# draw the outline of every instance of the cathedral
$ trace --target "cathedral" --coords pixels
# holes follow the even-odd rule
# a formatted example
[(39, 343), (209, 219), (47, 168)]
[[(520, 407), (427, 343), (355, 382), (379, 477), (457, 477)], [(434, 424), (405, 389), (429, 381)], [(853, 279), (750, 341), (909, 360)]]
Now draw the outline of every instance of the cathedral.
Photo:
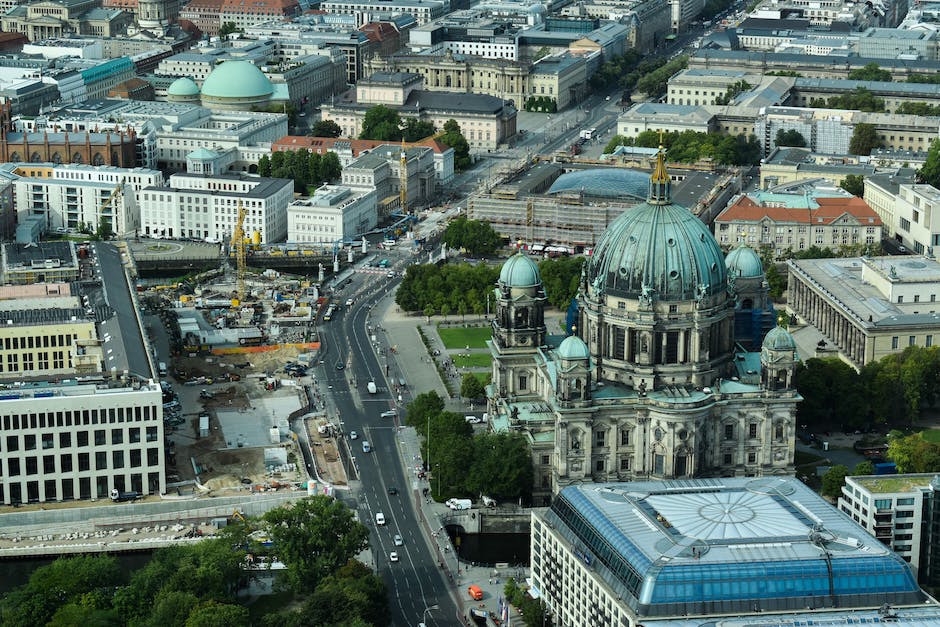
[(784, 328), (773, 325), (753, 352), (735, 337), (736, 311), (767, 310), (767, 286), (758, 254), (742, 244), (726, 257), (705, 224), (685, 208), (673, 203), (662, 148), (651, 176), (647, 202), (630, 209), (613, 221), (584, 265), (579, 289), (577, 325), (570, 337), (548, 335), (544, 318), (546, 298), (537, 264), (520, 252), (503, 265), (494, 294), (497, 308), (489, 344), (494, 362), (488, 404), (493, 429), (523, 432), (530, 442), (535, 472), (533, 504), (548, 503), (555, 491), (581, 482), (793, 474), (796, 405), (801, 398), (793, 387), (793, 374), (798, 358), (794, 339)]

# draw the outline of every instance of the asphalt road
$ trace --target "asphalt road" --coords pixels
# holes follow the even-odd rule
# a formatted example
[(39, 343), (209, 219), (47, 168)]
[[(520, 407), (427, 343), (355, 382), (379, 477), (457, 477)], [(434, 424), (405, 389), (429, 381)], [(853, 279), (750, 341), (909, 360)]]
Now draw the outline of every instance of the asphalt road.
[[(343, 432), (358, 431), (359, 439), (346, 441), (359, 473), (360, 487), (353, 494), (360, 520), (371, 529), (370, 541), (376, 570), (388, 585), (393, 625), (418, 625), (426, 608), (435, 604), (440, 608), (425, 617), (427, 625), (453, 625), (457, 610), (431, 548), (422, 534), (413, 499), (412, 478), (404, 475), (396, 440), (396, 420), (380, 417), (381, 413), (398, 406), (384, 378), (386, 364), (383, 357), (377, 357), (371, 345), (369, 313), (372, 307), (399, 279), (387, 277), (384, 272), (380, 274), (356, 273), (334, 300), (341, 304), (351, 297), (356, 301), (351, 307), (341, 306), (330, 322), (321, 324), (319, 328), (323, 349), (321, 370), (317, 373), (320, 389), (330, 395), (331, 412), (338, 414)], [(388, 252), (389, 257), (405, 264), (403, 251)], [(368, 394), (367, 383), (374, 379), (378, 389), (376, 394)], [(382, 512), (386, 520), (385, 525), (377, 526), (375, 514)], [(392, 539), (399, 533), (404, 542), (403, 546), (395, 546)], [(370, 443), (372, 451), (366, 454), (361, 446), (364, 440)], [(392, 563), (389, 554), (395, 550), (400, 560)], [(389, 487), (398, 488), (398, 495), (389, 495)]]

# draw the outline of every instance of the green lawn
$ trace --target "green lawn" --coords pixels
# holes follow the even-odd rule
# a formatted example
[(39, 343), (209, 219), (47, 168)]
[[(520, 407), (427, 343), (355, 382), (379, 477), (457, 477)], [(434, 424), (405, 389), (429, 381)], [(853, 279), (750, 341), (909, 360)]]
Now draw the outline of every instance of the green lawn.
[(933, 443), (940, 443), (940, 429), (927, 429), (922, 432), (922, 437), (927, 441)]
[(487, 371), (488, 372), (473, 372), (472, 374), (485, 386), (489, 384), (491, 376), (491, 372)]
[(472, 368), (479, 367), (491, 367), (492, 363), (492, 358), (490, 354), (479, 353), (477, 354), (472, 353), (468, 355), (456, 355), (452, 356), (452, 360), (457, 367), (468, 367)]
[(476, 348), (485, 348), (485, 342), (491, 338), (491, 327), (454, 328), (450, 327), (446, 328), (438, 327), (437, 331), (446, 348), (451, 349), (465, 349), (468, 345), (471, 349)]

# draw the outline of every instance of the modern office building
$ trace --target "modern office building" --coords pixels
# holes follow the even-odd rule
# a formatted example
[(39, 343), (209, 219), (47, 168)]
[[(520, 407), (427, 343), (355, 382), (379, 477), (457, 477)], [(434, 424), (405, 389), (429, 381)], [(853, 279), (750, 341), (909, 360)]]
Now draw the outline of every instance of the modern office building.
[[(166, 491), (161, 388), (157, 381), (141, 320), (136, 314), (135, 293), (126, 274), (119, 250), (107, 243), (93, 243), (79, 256), (70, 243), (59, 243), (57, 248), (39, 248), (8, 244), (3, 247), (4, 281), (28, 264), (34, 283), (0, 288), (0, 314), (7, 322), (0, 332), (3, 358), (0, 362), (0, 423), (3, 432), (0, 441), (0, 503), (9, 504), (107, 498), (113, 489), (154, 495)], [(70, 266), (85, 282), (55, 273), (64, 264)]]
[(926, 578), (927, 570), (921, 568), (935, 540), (932, 530), (926, 528), (928, 509), (925, 502), (934, 498), (936, 473), (921, 474), (908, 474), (857, 476), (847, 476), (838, 500), (838, 508), (886, 546), (891, 549), (909, 563), (920, 581), (925, 585), (934, 585)]
[(598, 625), (692, 627), (705, 624), (738, 627), (748, 625), (787, 626), (867, 624), (940, 625), (940, 605), (919, 588), (909, 565), (844, 514), (831, 506), (794, 477), (735, 478), (590, 484), (565, 487), (546, 512), (533, 511), (531, 539), (532, 586), (544, 600), (555, 624), (577, 627), (593, 627)]
[(186, 237), (216, 241), (229, 241), (235, 228), (240, 207), (246, 211), (244, 229), (247, 234), (258, 234), (261, 243), (281, 242), (287, 237), (287, 207), (293, 198), (294, 180), (241, 175), (171, 174), (166, 185), (145, 188), (139, 194), (141, 222), (140, 233), (147, 235), (157, 235), (174, 238)]
[(288, 243), (313, 243), (330, 244), (353, 239), (371, 230), (376, 226), (378, 217), (376, 193), (374, 189), (359, 189), (335, 185), (324, 185), (316, 190), (312, 196), (296, 200), (287, 207), (288, 230), (287, 239)]
[(428, 23), (435, 19), (443, 16), (450, 11), (450, 0), (326, 0), (320, 3), (320, 9), (330, 14), (339, 15), (353, 15), (357, 22), (357, 26), (361, 26), (371, 21), (375, 15), (385, 15), (391, 13), (403, 13), (412, 15), (419, 25)]
[(894, 177), (886, 176), (876, 176), (865, 178), (865, 198), (882, 219), (885, 226), (885, 235), (914, 253), (933, 257), (940, 248), (940, 191), (931, 185), (903, 182)]
[(838, 349), (842, 357), (857, 367), (902, 351), (909, 346), (932, 347), (940, 337), (940, 324), (938, 298), (940, 291), (940, 262), (923, 257), (902, 256), (791, 260), (787, 262), (789, 271), (787, 308), (801, 320), (812, 324), (824, 335), (830, 346)]
[(647, 199), (613, 220), (591, 254), (581, 278), (575, 336), (549, 336), (544, 322), (545, 293), (536, 263), (520, 252), (504, 264), (493, 295), (496, 308), (490, 349), (493, 359), (492, 382), (488, 387), (488, 409), (493, 430), (524, 432), (530, 443), (535, 471), (534, 500), (541, 503), (566, 486), (584, 482), (643, 479), (683, 479), (700, 476), (750, 476), (783, 475), (793, 471), (795, 409), (800, 397), (791, 384), (797, 358), (795, 341), (785, 329), (776, 326), (763, 339), (759, 352), (749, 352), (735, 342), (735, 300), (759, 296), (738, 294), (736, 259), (727, 260), (705, 224), (687, 209), (673, 203), (662, 150), (648, 184)]

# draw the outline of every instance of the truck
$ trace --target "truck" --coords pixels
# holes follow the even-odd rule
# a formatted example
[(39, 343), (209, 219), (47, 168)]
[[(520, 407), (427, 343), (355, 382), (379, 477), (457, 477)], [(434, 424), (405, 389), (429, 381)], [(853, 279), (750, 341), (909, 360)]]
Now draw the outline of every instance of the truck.
[(158, 366), (159, 376), (164, 377), (168, 376), (167, 375), (167, 367), (165, 362), (159, 362)]
[(377, 391), (377, 387), (375, 382), (370, 380), (367, 384), (367, 388), (369, 393), (374, 395)]
[(141, 498), (141, 494), (135, 491), (127, 492), (122, 492), (115, 488), (110, 491), (110, 499), (114, 502), (125, 502), (137, 500)]
[(579, 136), (582, 139), (589, 140), (593, 139), (593, 138), (596, 133), (597, 129), (595, 128), (581, 130)]

